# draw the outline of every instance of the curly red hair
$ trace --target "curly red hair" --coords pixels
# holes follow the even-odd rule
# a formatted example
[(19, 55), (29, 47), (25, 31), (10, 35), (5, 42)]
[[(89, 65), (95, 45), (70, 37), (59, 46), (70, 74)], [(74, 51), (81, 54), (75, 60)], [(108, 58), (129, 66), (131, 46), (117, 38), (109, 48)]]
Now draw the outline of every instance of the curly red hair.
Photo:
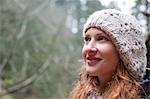
[(117, 71), (115, 75), (111, 78), (113, 79), (107, 83), (107, 87), (103, 88), (103, 91), (102, 88), (98, 86), (100, 86), (100, 81), (99, 83), (98, 77), (94, 77), (87, 74), (85, 70), (86, 69), (82, 69), (80, 74), (80, 78), (78, 82), (76, 83), (75, 87), (72, 92), (71, 95), (71, 99), (86, 99), (87, 94), (90, 89), (95, 88), (100, 92), (102, 92), (102, 95), (103, 99), (139, 99), (140, 97), (141, 86), (140, 85), (138, 82), (137, 78), (138, 76), (134, 73), (131, 72), (125, 68), (126, 67), (122, 65), (117, 67)]

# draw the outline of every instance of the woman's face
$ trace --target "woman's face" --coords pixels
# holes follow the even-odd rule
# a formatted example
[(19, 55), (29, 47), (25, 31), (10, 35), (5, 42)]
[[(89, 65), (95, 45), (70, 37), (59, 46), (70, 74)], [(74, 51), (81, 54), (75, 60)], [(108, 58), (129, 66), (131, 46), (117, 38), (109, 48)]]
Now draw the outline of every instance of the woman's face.
[(82, 50), (82, 54), (85, 62), (85, 66), (87, 73), (93, 76), (111, 76), (116, 70), (116, 68), (118, 64), (119, 60), (119, 56), (114, 45), (111, 41), (109, 37), (102, 31), (96, 28), (90, 28), (84, 35), (84, 39), (85, 43)]

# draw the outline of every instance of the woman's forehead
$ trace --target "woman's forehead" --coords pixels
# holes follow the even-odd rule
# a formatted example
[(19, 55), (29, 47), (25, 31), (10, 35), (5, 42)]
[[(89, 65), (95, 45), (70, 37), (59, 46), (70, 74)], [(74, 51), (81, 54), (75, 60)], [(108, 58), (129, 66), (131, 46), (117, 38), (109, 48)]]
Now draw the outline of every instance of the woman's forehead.
[(93, 35), (91, 34), (99, 35), (103, 35), (108, 36), (104, 31), (96, 27), (92, 27), (88, 29), (84, 35)]

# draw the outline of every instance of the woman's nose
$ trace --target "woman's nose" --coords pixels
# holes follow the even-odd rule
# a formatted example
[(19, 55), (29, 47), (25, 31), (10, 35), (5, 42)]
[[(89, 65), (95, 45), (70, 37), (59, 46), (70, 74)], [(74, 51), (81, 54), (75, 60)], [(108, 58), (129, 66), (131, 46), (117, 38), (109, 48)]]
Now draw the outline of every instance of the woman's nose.
[(91, 47), (87, 49), (87, 55), (90, 57), (95, 56), (97, 54), (98, 50), (98, 49), (94, 47)]

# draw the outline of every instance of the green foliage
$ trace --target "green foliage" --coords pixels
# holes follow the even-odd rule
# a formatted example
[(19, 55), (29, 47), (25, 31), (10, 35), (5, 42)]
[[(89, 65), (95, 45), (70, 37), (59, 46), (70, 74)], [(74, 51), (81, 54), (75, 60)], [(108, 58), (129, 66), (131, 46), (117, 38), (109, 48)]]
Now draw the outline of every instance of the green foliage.
[[(67, 97), (71, 84), (74, 80), (73, 79), (77, 71), (73, 70), (78, 67), (79, 63), (77, 63), (79, 58), (80, 58), (81, 45), (78, 45), (78, 41), (76, 39), (75, 35), (72, 34), (68, 32), (69, 33), (62, 33), (58, 35), (58, 34), (48, 28), (43, 24), (41, 22), (38, 18), (34, 17), (28, 17), (28, 12), (25, 11), (21, 12), (20, 10), (16, 10), (16, 8), (12, 9), (8, 8), (4, 9), (0, 12), (2, 16), (1, 15), (0, 40), (0, 54), (1, 62), (4, 66), (1, 71), (1, 75), (0, 76), (3, 82), (3, 88), (8, 88), (12, 85), (16, 83), (33, 75), (36, 71), (39, 66), (43, 65), (46, 59), (50, 57), (50, 62), (49, 67), (45, 73), (43, 75), (39, 76), (39, 79), (34, 83), (30, 86), (14, 94), (14, 97), (16, 97), (16, 99), (20, 97), (31, 97), (28, 95), (31, 95), (35, 97), (43, 97), (47, 98), (51, 97), (53, 99), (64, 97)], [(26, 94), (29, 92), (31, 94)]]
[(61, 5), (66, 5), (64, 4), (68, 1), (66, 0), (56, 0), (56, 4)]
[[(4, 19), (2, 19), (1, 36), (0, 42), (1, 50), (1, 60), (2, 64), (7, 58), (7, 63), (6, 61), (5, 66), (1, 74), (1, 76), (4, 80), (4, 82), (8, 80), (6, 79), (12, 79), (13, 81), (17, 81), (21, 80), (30, 75), (31, 75), (35, 68), (35, 66), (40, 66), (44, 62), (47, 57), (47, 53), (46, 52), (43, 48), (42, 46), (47, 46), (44, 36), (48, 37), (47, 36), (44, 32), (45, 28), (33, 19), (27, 21), (26, 28), (26, 29), (22, 35), (21, 39), (20, 40), (19, 36), (21, 33), (21, 26), (24, 25), (23, 20), (28, 20), (23, 17), (24, 16), (19, 16), (17, 15), (21, 15), (15, 11), (9, 9), (1, 12), (3, 16)], [(5, 72), (9, 72), (10, 73), (5, 73)], [(23, 73), (27, 72), (26, 73), (26, 74)], [(41, 58), (44, 57), (46, 58)], [(41, 33), (42, 31), (42, 35)]]

